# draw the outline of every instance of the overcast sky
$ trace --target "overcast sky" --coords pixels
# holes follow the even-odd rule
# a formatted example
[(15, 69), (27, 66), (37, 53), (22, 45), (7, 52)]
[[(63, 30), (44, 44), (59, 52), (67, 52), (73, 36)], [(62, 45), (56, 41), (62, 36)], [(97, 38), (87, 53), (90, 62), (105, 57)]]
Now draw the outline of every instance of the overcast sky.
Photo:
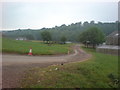
[(5, 30), (19, 29), (28, 29), (26, 28), (35, 29), (39, 29), (44, 27), (48, 28), (56, 26), (61, 26), (59, 25), (65, 24), (67, 25), (73, 23), (80, 22), (81, 20), (82, 24), (84, 21), (88, 21), (89, 23), (92, 19), (93, 20), (96, 22), (100, 21), (103, 22), (113, 22), (118, 20), (118, 0), (108, 0), (107, 2), (103, 2), (106, 0), (99, 0), (102, 2), (97, 2), (94, 0), (71, 0), (66, 2), (65, 0), (58, 1), (56, 0), (50, 2), (49, 0), (45, 1), (41, 0), (41, 2), (29, 2), (2, 2), (2, 28), (0, 28), (0, 29)]

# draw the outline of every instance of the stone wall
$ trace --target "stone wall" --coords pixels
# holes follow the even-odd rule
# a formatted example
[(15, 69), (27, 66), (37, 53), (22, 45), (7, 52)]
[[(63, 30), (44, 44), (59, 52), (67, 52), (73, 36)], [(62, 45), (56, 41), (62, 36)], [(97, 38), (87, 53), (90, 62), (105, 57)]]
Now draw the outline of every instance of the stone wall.
[(117, 40), (120, 40), (120, 38), (118, 39), (118, 37), (107, 37), (106, 40), (106, 44), (109, 45), (118, 45), (119, 43), (119, 41)]
[[(96, 49), (97, 52), (108, 54), (116, 55), (120, 56), (120, 48), (116, 48), (118, 49), (114, 48), (108, 48), (102, 47), (104, 48), (98, 47)], [(111, 47), (113, 47), (112, 45)]]

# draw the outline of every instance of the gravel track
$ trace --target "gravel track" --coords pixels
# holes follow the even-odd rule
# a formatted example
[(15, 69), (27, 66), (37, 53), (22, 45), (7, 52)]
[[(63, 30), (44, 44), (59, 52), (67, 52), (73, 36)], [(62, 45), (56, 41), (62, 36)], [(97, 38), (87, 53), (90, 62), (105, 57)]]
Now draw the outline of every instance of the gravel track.
[(91, 55), (86, 53), (86, 52), (81, 49), (80, 50), (80, 45), (76, 45), (72, 48), (74, 49), (74, 53), (73, 54), (58, 56), (33, 56), (17, 55), (12, 55), (6, 54), (2, 55), (2, 87), (5, 88), (19, 88), (20, 86), (19, 81), (20, 83), (20, 80), (24, 74), (25, 71), (30, 69), (31, 68), (38, 67), (43, 68), (41, 67), (46, 67), (50, 65), (65, 63), (73, 62), (82, 61), (89, 59), (91, 56)]

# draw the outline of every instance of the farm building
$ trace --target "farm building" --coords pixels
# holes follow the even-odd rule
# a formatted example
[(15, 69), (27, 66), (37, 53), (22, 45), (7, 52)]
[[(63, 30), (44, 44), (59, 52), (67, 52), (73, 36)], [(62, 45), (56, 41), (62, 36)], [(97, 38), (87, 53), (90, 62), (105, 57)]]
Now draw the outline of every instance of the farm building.
[(27, 40), (27, 38), (25, 37), (20, 37), (16, 38), (16, 40)]
[(120, 53), (120, 45), (119, 47), (120, 41), (120, 34), (119, 36), (120, 31), (115, 31), (106, 37), (106, 41), (104, 45), (99, 45), (96, 49), (97, 53), (98, 52), (109, 54), (119, 55), (120, 57), (119, 51)]
[(114, 31), (114, 32), (107, 36), (106, 39), (106, 44), (109, 45), (118, 45), (120, 41), (120, 39), (117, 38), (120, 38), (120, 34), (119, 36), (120, 31)]

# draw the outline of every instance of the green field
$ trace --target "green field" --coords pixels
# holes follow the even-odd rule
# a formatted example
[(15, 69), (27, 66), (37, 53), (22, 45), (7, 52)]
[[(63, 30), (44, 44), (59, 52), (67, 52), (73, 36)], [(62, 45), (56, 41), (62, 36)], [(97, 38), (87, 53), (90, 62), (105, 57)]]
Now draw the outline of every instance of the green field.
[(28, 54), (30, 48), (32, 48), (33, 54), (34, 55), (49, 55), (62, 54), (66, 54), (68, 51), (69, 49), (71, 53), (72, 51), (73, 50), (69, 47), (73, 44), (66, 44), (62, 45), (58, 44), (53, 44), (49, 46), (46, 44), (41, 43), (43, 42), (33, 41), (19, 41), (21, 40), (17, 41), (19, 40), (14, 40), (6, 38), (2, 38), (2, 52), (9, 53), (13, 53), (24, 54)]
[[(71, 63), (63, 65), (54, 66), (50, 66), (46, 68), (34, 68), (28, 71), (27, 72), (23, 80), (22, 79), (21, 87), (34, 88), (116, 88), (119, 86), (116, 83), (118, 79), (118, 57), (116, 56), (109, 55), (98, 53), (96, 53), (94, 49), (90, 49), (82, 48), (93, 55), (94, 56), (90, 59), (86, 61), (82, 62)], [(55, 70), (55, 68), (58, 68), (58, 70)]]

